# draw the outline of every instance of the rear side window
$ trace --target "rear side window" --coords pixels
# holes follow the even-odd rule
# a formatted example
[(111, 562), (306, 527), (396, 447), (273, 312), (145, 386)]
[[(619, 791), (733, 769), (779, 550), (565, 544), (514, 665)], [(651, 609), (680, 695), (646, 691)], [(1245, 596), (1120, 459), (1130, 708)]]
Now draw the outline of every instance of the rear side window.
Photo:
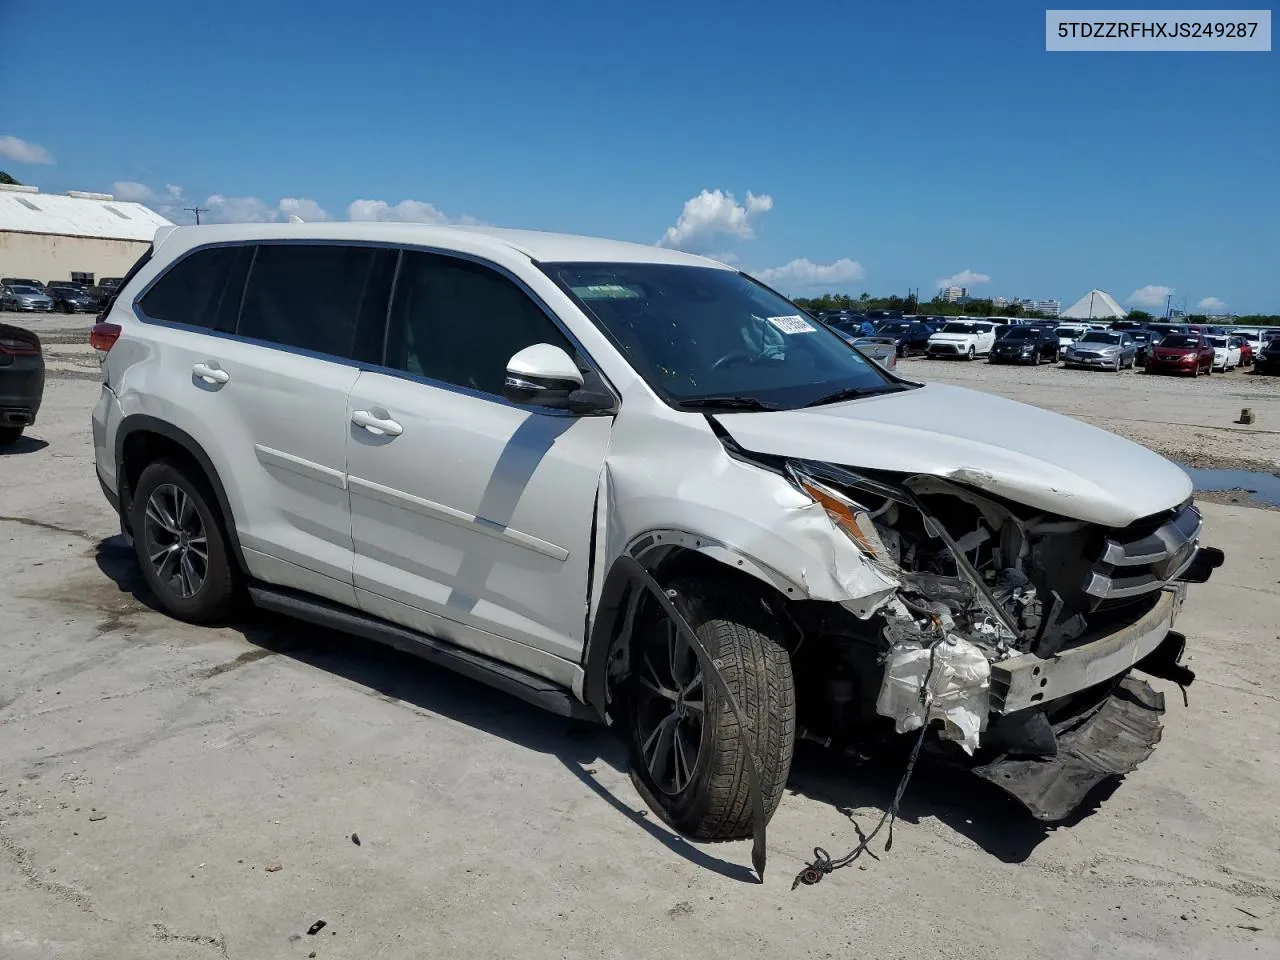
[(199, 250), (182, 259), (168, 270), (139, 301), (139, 308), (149, 318), (198, 328), (233, 332), (248, 264), (252, 257), (252, 249), (239, 246), (226, 246)]
[[(380, 350), (390, 277), (396, 252), (378, 248), (332, 244), (259, 244), (246, 289), (237, 330), (238, 335), (288, 347), (348, 359), (375, 359)], [(362, 306), (368, 322), (361, 324)]]
[(574, 357), (576, 349), (540, 307), (515, 283), (490, 268), (464, 260), (432, 254), (405, 251), (396, 287), (387, 334), (386, 366), (431, 379), (495, 395), (502, 395), (508, 361), (517, 351), (534, 344), (545, 343), (558, 346)]

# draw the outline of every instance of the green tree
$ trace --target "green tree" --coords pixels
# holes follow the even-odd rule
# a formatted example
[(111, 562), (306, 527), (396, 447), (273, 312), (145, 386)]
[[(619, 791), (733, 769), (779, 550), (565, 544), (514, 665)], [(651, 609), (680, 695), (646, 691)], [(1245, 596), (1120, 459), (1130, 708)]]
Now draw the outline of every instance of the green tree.
[(5, 171), (0, 170), (0, 184), (9, 185), (21, 185), (20, 182)]
[(1141, 320), (1150, 320), (1154, 319), (1153, 315), (1146, 311), (1139, 309), (1135, 309), (1128, 312), (1128, 319)]

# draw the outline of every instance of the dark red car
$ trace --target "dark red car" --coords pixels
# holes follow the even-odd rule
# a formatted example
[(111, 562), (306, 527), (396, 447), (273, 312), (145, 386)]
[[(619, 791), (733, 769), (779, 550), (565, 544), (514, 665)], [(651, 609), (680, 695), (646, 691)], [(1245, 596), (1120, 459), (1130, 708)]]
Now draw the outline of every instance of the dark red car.
[(1211, 374), (1214, 361), (1214, 349), (1199, 333), (1169, 333), (1152, 347), (1147, 358), (1145, 369), (1148, 374), (1165, 372), (1189, 374), (1194, 377), (1202, 373)]

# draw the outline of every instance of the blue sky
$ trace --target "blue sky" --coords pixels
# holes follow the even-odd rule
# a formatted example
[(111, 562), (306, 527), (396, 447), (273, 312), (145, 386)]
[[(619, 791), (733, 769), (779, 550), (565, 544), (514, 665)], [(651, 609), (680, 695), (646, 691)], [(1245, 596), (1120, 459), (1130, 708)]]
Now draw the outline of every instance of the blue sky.
[(931, 293), (939, 279), (965, 271), (990, 278), (968, 284), (974, 293), (1074, 299), (1096, 285), (1127, 303), (1142, 288), (1170, 288), (1191, 308), (1211, 296), (1237, 312), (1280, 311), (1280, 53), (1045, 53), (1044, 8), (1023, 3), (655, 2), (640, 7), (579, 0), (450, 3), (221, 0), (218, 4), (9, 0), (0, 4), (0, 34), (11, 39), (0, 67), (0, 167), (48, 192), (140, 183), (156, 206), (213, 206), (212, 218), (282, 217), (282, 209), (335, 217), (461, 218), (678, 245), (727, 256), (796, 294), (828, 289)]

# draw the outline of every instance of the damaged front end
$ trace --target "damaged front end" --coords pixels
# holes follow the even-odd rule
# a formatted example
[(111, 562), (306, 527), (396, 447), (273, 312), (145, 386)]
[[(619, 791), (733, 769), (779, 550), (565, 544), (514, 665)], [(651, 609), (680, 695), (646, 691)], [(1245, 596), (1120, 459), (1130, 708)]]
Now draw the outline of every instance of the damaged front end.
[(1194, 676), (1178, 663), (1185, 642), (1171, 630), (1189, 581), (1202, 583), (1223, 560), (1221, 551), (1199, 547), (1201, 516), (1191, 501), (1117, 529), (1028, 508), (938, 477), (869, 475), (822, 463), (791, 460), (785, 470), (792, 483), (819, 503), (882, 577), (898, 585), (870, 611), (864, 604), (795, 603), (792, 611), (804, 640), (793, 653), (797, 678), (812, 694), (800, 697), (802, 736), (860, 751), (890, 722), (898, 735), (927, 726), (938, 727), (937, 751), (1007, 790), (1042, 821), (1065, 819), (1100, 780), (1130, 772), (1159, 742), (1163, 696), (1128, 673), (1134, 668), (1186, 685)]

